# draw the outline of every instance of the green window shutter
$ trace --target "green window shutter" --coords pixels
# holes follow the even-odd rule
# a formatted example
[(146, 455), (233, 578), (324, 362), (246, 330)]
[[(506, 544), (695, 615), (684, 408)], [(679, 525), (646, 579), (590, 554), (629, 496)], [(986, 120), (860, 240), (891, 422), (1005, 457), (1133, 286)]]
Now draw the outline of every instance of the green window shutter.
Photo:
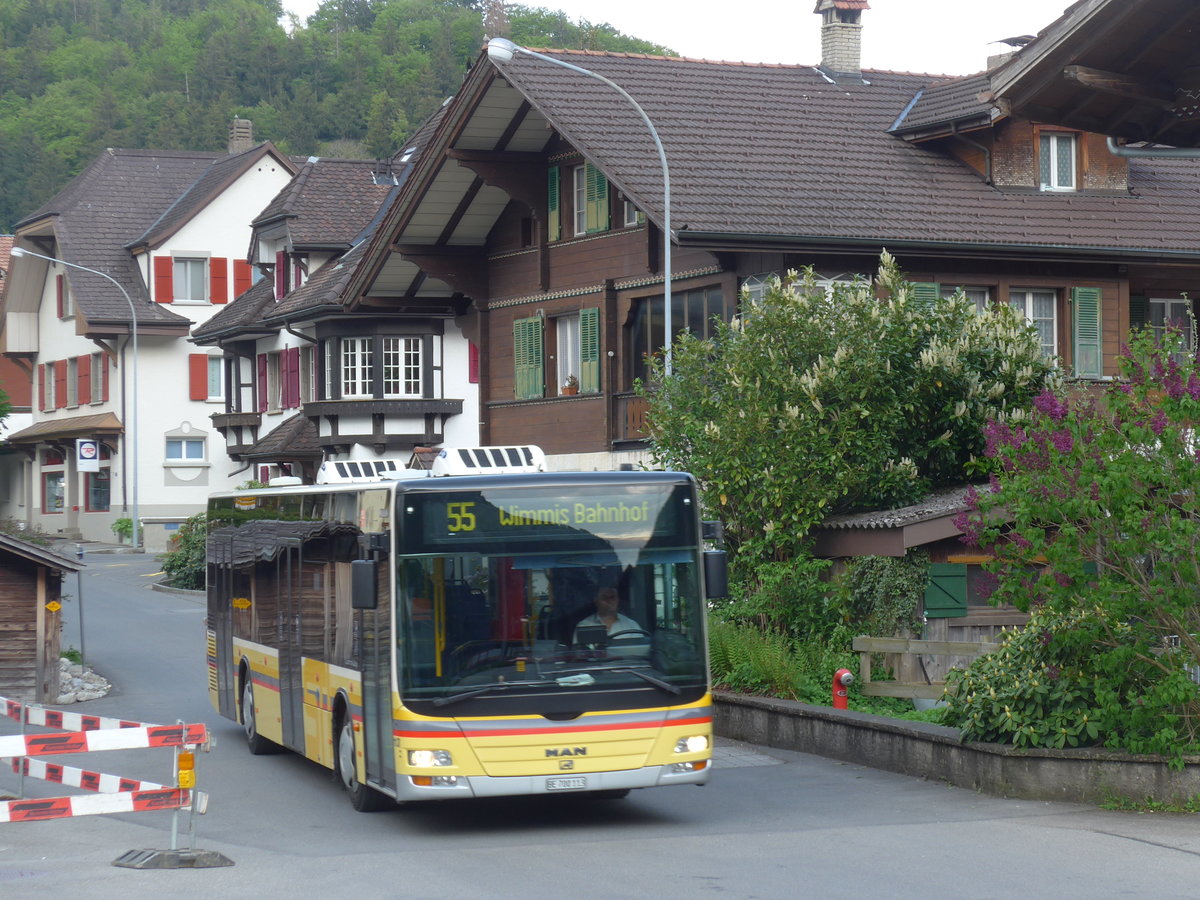
[(547, 194), (547, 205), (548, 241), (559, 241), (561, 237), (560, 167), (554, 166), (548, 169)]
[(543, 332), (542, 321), (538, 316), (515, 321), (513, 326), (514, 340), (514, 357), (515, 375), (514, 390), (516, 399), (530, 399), (541, 398), (544, 394), (544, 371)]
[(1131, 295), (1129, 304), (1130, 320), (1130, 330), (1132, 331), (1145, 327), (1149, 319), (1148, 308), (1148, 298), (1143, 295)]
[(580, 310), (580, 393), (598, 393), (601, 389), (600, 348), (600, 310), (596, 308)]
[(1101, 292), (1099, 288), (1089, 287), (1081, 287), (1072, 289), (1073, 318), (1074, 362), (1075, 376), (1082, 378), (1099, 378), (1102, 374)]
[(587, 162), (585, 170), (586, 210), (587, 234), (606, 231), (610, 228), (609, 189), (606, 176), (591, 164)]
[(964, 617), (967, 613), (967, 565), (960, 563), (934, 563), (929, 566), (929, 580), (924, 599), (924, 610), (926, 618)]
[(941, 298), (941, 287), (939, 283), (912, 283), (912, 300), (920, 308), (928, 310), (933, 308)]

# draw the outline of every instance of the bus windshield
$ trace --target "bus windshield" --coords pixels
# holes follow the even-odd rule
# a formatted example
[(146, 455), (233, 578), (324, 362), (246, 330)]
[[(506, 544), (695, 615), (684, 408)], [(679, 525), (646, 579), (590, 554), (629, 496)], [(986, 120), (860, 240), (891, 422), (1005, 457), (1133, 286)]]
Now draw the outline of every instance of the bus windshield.
[(587, 485), (565, 497), (562, 490), (529, 487), (400, 494), (396, 520), (401, 523), (404, 552), (397, 567), (397, 664), (401, 698), (408, 707), (427, 715), (515, 714), (532, 712), (568, 717), (593, 708), (633, 708), (695, 701), (705, 693), (706, 668), (696, 516), (690, 483)]

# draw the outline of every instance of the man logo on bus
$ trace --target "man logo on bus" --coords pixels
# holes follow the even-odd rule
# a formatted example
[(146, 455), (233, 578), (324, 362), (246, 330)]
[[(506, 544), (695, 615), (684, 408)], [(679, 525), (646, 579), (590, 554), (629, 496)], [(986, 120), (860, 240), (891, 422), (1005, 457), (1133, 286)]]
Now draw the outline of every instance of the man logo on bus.
[(587, 756), (587, 747), (567, 747), (565, 748), (546, 748), (545, 753), (546, 757), (564, 757)]

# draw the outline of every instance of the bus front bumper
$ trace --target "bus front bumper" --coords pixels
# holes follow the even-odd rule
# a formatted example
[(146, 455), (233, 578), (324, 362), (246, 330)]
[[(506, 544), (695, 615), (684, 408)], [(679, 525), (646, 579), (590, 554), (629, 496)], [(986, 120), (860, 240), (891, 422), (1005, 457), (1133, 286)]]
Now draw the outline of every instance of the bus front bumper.
[(413, 783), (418, 776), (402, 776), (397, 786), (396, 799), (401, 802), (445, 799), (557, 794), (614, 791), (683, 784), (703, 785), (708, 781), (712, 761), (706, 761), (703, 769), (684, 769), (679, 765), (650, 766), (637, 769), (603, 772), (574, 773), (568, 771), (555, 775), (521, 776), (443, 776), (433, 779), (433, 784)]

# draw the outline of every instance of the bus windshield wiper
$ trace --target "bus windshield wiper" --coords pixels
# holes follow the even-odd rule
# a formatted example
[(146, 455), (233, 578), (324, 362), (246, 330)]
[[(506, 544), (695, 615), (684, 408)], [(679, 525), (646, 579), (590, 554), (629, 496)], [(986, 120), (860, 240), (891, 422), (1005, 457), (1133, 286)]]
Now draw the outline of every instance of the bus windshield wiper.
[(503, 691), (517, 687), (547, 686), (555, 683), (554, 681), (521, 681), (517, 682), (499, 681), (477, 687), (452, 695), (436, 698), (432, 701), (434, 706), (444, 706), (477, 696), (497, 691)]
[(682, 693), (682, 689), (644, 670), (649, 666), (634, 667), (630, 666), (595, 666), (585, 670), (571, 670), (576, 671), (631, 674), (668, 693), (678, 695)]

